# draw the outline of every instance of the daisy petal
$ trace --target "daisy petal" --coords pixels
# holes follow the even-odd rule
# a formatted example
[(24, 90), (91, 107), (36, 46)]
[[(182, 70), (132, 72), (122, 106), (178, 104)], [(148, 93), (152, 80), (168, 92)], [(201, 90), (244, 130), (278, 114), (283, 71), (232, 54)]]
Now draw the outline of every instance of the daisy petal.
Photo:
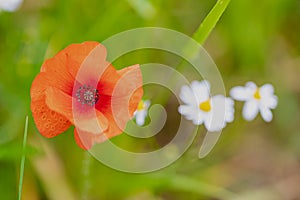
[(265, 94), (268, 95), (270, 95), (274, 93), (274, 87), (270, 84), (266, 84), (262, 86), (261, 85), (260, 89), (259, 89), (262, 96)]
[(225, 107), (225, 121), (228, 122), (232, 122), (234, 119), (234, 101), (230, 98), (226, 98)]
[(247, 88), (240, 86), (235, 86), (237, 87), (233, 87), (230, 91), (230, 96), (234, 99), (240, 101), (245, 101), (249, 99), (250, 93), (249, 95), (249, 90)]
[(182, 86), (179, 96), (180, 98), (185, 104), (192, 105), (196, 106), (197, 104), (194, 94), (192, 90), (189, 86), (185, 85), (183, 86)]
[(212, 107), (213, 121), (215, 121), (219, 123), (222, 123), (224, 121), (226, 109), (226, 98), (222, 95), (217, 95), (212, 97)]
[(254, 119), (258, 113), (259, 109), (258, 111), (258, 106), (256, 101), (252, 100), (251, 101), (247, 101), (244, 106), (243, 109), (242, 113), (245, 120), (250, 121)]
[(145, 102), (144, 100), (145, 109), (147, 110), (151, 104), (151, 101), (150, 100), (146, 100)]
[(205, 121), (205, 125), (208, 130), (211, 131), (218, 131), (225, 127), (226, 126), (226, 122), (230, 122), (233, 121), (234, 115), (233, 117), (234, 110), (233, 105), (234, 107), (234, 103), (232, 99), (224, 97), (223, 95), (217, 95), (212, 97), (212, 110), (209, 116)]
[(268, 96), (261, 99), (261, 103), (264, 107), (268, 108), (275, 109), (278, 103), (278, 97), (274, 95), (270, 95), (272, 96)]
[(198, 111), (196, 114), (195, 112), (193, 119), (192, 120), (194, 125), (199, 125), (203, 124), (204, 120), (203, 116), (200, 115)]
[(250, 81), (246, 83), (245, 86), (247, 88), (253, 89), (257, 89), (257, 86), (254, 82)]
[(198, 103), (208, 100), (210, 96), (210, 85), (208, 81), (205, 80), (200, 82), (198, 81), (193, 81), (191, 84), (191, 88), (195, 97), (196, 97), (197, 103)]
[(260, 112), (262, 116), (263, 119), (267, 122), (268, 122), (272, 121), (273, 115), (270, 109), (265, 107), (262, 107), (260, 110)]
[(143, 126), (145, 122), (145, 119), (147, 115), (147, 111), (143, 110), (144, 111), (137, 111), (136, 116), (136, 124), (140, 126)]
[(24, 0), (0, 0), (0, 11), (3, 10), (10, 12), (16, 11), (20, 6), (23, 1)]
[(266, 84), (261, 87), (260, 88), (261, 101), (262, 105), (268, 108), (274, 109), (277, 106), (278, 100), (277, 96), (274, 95), (274, 87), (270, 84)]
[(217, 122), (216, 120), (215, 122), (212, 115), (207, 115), (207, 116), (204, 120), (204, 124), (207, 130), (211, 132), (213, 132), (220, 131), (223, 127), (224, 129), (225, 125), (224, 121), (223, 119), (223, 123), (219, 123), (220, 121)]
[(183, 115), (184, 115), (187, 120), (192, 120), (195, 125), (199, 125), (203, 123), (203, 119), (200, 114), (199, 115), (198, 109), (192, 106), (186, 105), (180, 105), (178, 109), (178, 112)]
[[(187, 105), (180, 105), (178, 108), (178, 112), (183, 115), (186, 116), (188, 116), (193, 115), (191, 114), (195, 112), (195, 108), (193, 106)], [(191, 119), (190, 117), (187, 118)]]

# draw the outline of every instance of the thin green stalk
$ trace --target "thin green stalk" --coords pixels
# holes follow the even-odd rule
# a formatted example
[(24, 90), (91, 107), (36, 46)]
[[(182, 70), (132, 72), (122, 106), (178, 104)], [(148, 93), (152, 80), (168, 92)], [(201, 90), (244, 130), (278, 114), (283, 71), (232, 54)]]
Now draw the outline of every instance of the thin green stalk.
[(26, 116), (25, 125), (23, 141), (22, 150), (22, 154), (20, 168), (20, 172), (19, 185), (18, 200), (21, 200), (22, 190), (23, 183), (24, 169), (25, 163), (26, 147), (27, 138), (28, 126), (28, 116)]
[(198, 42), (203, 45), (207, 38), (208, 37), (215, 26), (226, 9), (230, 1), (231, 0), (218, 0), (214, 7), (212, 9), (200, 25), (194, 34), (192, 38)]
[[(217, 2), (209, 13), (199, 26), (193, 35), (192, 38), (200, 44), (203, 45), (206, 40), (215, 26), (226, 9), (230, 1), (231, 0), (218, 0)], [(165, 105), (167, 103), (171, 93), (165, 90), (160, 93), (157, 98), (157, 102), (160, 102), (161, 105)], [(185, 58), (193, 57), (193, 56), (195, 52), (194, 51), (191, 47), (189, 43), (184, 47)], [(183, 60), (176, 66), (176, 71), (179, 72), (184, 70)], [(173, 84), (177, 82), (177, 80), (170, 80), (170, 84)]]

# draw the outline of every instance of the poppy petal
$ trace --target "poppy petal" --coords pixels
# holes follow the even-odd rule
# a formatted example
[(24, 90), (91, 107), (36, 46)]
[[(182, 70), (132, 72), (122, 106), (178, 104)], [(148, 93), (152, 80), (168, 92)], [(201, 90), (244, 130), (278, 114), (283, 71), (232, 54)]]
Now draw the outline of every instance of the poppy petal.
[(116, 85), (112, 96), (111, 105), (112, 113), (115, 120), (119, 127), (123, 130), (128, 122), (132, 117), (134, 112), (137, 108), (138, 104), (141, 99), (143, 94), (142, 83), (142, 75), (138, 64), (133, 66), (129, 67), (119, 71), (118, 73), (122, 76), (121, 77)]
[(83, 84), (88, 84), (92, 86), (97, 87), (98, 81), (105, 71), (107, 67), (111, 64), (105, 61), (105, 57), (103, 55), (106, 51), (105, 47), (101, 45), (97, 45), (94, 49), (93, 48), (89, 54), (88, 54), (86, 58), (82, 63), (80, 67), (77, 72), (76, 79), (79, 82)]
[(134, 112), (137, 108), (138, 104), (141, 99), (143, 94), (142, 81), (142, 75), (140, 70), (139, 65), (133, 65), (135, 66), (127, 67), (117, 72), (121, 77), (116, 84), (111, 98), (111, 102), (109, 106), (104, 108), (102, 106), (103, 112), (110, 123), (108, 129), (104, 133), (108, 139), (118, 135), (122, 133), (127, 123), (132, 117)]
[(74, 131), (74, 135), (77, 145), (83, 149), (88, 150), (92, 148), (92, 146), (96, 143), (100, 143), (106, 141), (108, 138), (103, 134), (102, 133), (98, 134), (94, 134), (84, 131), (75, 128)]
[(104, 72), (101, 76), (99, 81), (98, 88), (100, 95), (106, 95), (111, 96), (115, 87), (116, 84), (120, 78), (121, 77), (116, 69), (110, 64), (106, 67), (106, 68)]
[(66, 54), (60, 52), (57, 54), (52, 58), (48, 59), (43, 63), (41, 68), (41, 72), (44, 72), (45, 74), (44, 78), (47, 80), (48, 84), (47, 86), (52, 86), (57, 88), (63, 91), (68, 94), (69, 94), (73, 91), (72, 90), (74, 79), (68, 71), (66, 64), (66, 60), (67, 60)]
[(80, 136), (76, 128), (74, 130), (74, 137), (76, 142), (78, 146), (85, 150), (86, 150), (90, 149), (93, 145), (93, 137), (95, 135), (87, 132), (79, 131), (80, 132)]
[(79, 44), (73, 44), (67, 47), (63, 50), (65, 54), (66, 54), (68, 58), (68, 62), (67, 66), (68, 70), (73, 77), (75, 78), (81, 66), (80, 66), (87, 58), (92, 51), (97, 47), (97, 55), (96, 60), (98, 60), (101, 62), (105, 61), (107, 53), (106, 48), (102, 45), (100, 43), (91, 41), (89, 41)]
[(72, 97), (53, 87), (48, 87), (45, 92), (46, 98), (46, 103), (49, 108), (63, 115), (72, 122), (73, 122), (72, 103)]
[(96, 109), (103, 113), (106, 113), (111, 111), (111, 97), (114, 90), (116, 84), (120, 78), (120, 75), (119, 75), (117, 70), (111, 65), (109, 65), (104, 72), (101, 77), (98, 84), (97, 89), (99, 92), (99, 96), (100, 96), (99, 100), (95, 106), (96, 106)]
[[(101, 107), (102, 111), (109, 122), (109, 128), (102, 133), (106, 136), (107, 140), (108, 139), (121, 134), (125, 128), (126, 124), (131, 118), (138, 105), (141, 99), (143, 94), (143, 90), (141, 86), (142, 84), (142, 75), (138, 65), (133, 65), (135, 66), (128, 67), (116, 72), (122, 77), (118, 80), (117, 85), (114, 85), (114, 89), (113, 94), (111, 98), (112, 100), (111, 105), (105, 107)], [(97, 139), (93, 142), (99, 143), (104, 141), (102, 137), (102, 139)], [(112, 107), (115, 112), (113, 114)]]
[(35, 100), (31, 102), (31, 108), (34, 120), (37, 127), (40, 133), (44, 136), (48, 138), (54, 137), (55, 136), (67, 130), (71, 125), (71, 124), (67, 118), (66, 118), (62, 115), (54, 111), (49, 109), (45, 102), (45, 96), (41, 96), (40, 98)]
[[(107, 119), (102, 113), (91, 107), (84, 105), (84, 106), (89, 108), (91, 112), (80, 112), (81, 108), (78, 112), (78, 107), (82, 106), (81, 104), (75, 101), (72, 97), (53, 87), (48, 87), (45, 93), (46, 95), (46, 104), (53, 110), (63, 115), (77, 127), (84, 131), (90, 132), (95, 134), (100, 133), (107, 129), (108, 123)], [(72, 103), (74, 103), (73, 105), (72, 107)], [(74, 100), (74, 102), (71, 101)]]
[(43, 96), (45, 91), (49, 84), (49, 80), (46, 77), (46, 73), (39, 73), (35, 78), (33, 81), (30, 91), (31, 100), (34, 101), (34, 100), (39, 99)]
[(66, 80), (68, 79), (64, 80), (62, 77), (60, 78), (55, 75), (48, 73), (42, 72), (38, 74), (33, 81), (30, 92), (32, 100), (33, 100), (40, 97), (45, 91), (49, 86), (52, 87), (59, 89), (68, 94), (70, 94), (72, 93), (73, 83), (75, 81)]
[[(35, 122), (42, 135), (49, 137), (53, 137), (65, 131), (71, 124), (75, 125), (74, 133), (75, 139), (79, 146), (85, 149), (90, 149), (94, 143), (100, 143), (112, 137), (122, 133), (127, 123), (132, 117), (143, 95), (142, 82), (142, 77), (139, 65), (137, 65), (118, 71), (106, 60), (106, 48), (97, 42), (83, 42), (85, 43), (71, 45), (43, 63), (40, 74), (38, 74), (32, 84), (31, 91), (31, 107)], [(83, 89), (92, 88), (97, 95), (92, 103), (96, 104), (89, 104), (82, 99), (81, 95), (88, 95), (85, 90), (83, 94)]]
[(111, 115), (113, 114), (106, 114), (107, 119), (109, 120), (110, 124), (108, 128), (108, 129), (103, 132), (108, 139), (121, 134), (122, 132), (123, 134), (123, 130), (122, 129), (126, 128), (124, 126), (121, 130), (120, 125), (120, 122), (116, 123), (115, 120), (115, 118)]

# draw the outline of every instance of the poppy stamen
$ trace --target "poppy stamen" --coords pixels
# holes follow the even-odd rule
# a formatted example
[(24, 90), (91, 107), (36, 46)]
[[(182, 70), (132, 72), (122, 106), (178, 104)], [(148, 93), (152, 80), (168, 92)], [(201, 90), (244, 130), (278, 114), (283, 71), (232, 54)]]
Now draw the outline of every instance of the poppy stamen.
[(89, 85), (84, 84), (83, 86), (79, 87), (79, 88), (76, 93), (77, 101), (84, 105), (85, 104), (89, 105), (90, 106), (94, 106), (97, 102), (99, 99), (99, 94), (98, 90)]

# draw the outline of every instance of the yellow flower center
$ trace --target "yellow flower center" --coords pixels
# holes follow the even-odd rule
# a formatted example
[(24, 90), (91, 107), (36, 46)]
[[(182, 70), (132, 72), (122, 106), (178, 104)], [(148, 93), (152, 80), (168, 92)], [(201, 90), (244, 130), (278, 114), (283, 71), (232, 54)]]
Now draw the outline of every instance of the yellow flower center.
[(144, 101), (141, 100), (138, 105), (138, 106), (137, 110), (140, 111), (145, 109), (145, 106)]
[(211, 109), (210, 99), (208, 99), (208, 100), (199, 104), (199, 108), (205, 112), (209, 112)]
[(259, 89), (257, 89), (253, 96), (254, 96), (255, 99), (260, 100), (261, 98), (259, 91)]

